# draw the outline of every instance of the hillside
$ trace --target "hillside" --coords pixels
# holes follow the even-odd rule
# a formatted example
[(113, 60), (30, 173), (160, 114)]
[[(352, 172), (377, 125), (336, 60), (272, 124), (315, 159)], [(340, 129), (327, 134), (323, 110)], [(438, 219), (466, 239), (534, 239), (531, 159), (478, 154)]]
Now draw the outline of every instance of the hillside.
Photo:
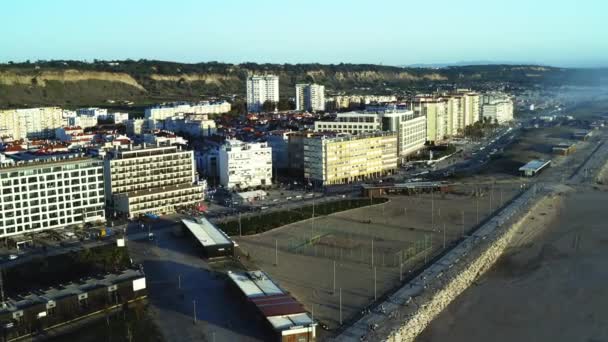
[(314, 81), (325, 85), (328, 92), (346, 91), (350, 93), (365, 92), (385, 93), (397, 90), (409, 90), (432, 89), (438, 86), (478, 87), (482, 84), (506, 82), (513, 86), (524, 86), (536, 84), (554, 85), (571, 84), (592, 84), (600, 82), (600, 75), (606, 75), (606, 69), (600, 73), (590, 70), (567, 69), (539, 66), (510, 65), (462, 66), (435, 69), (355, 64), (326, 65), (316, 64), (281, 65), (248, 63), (236, 65), (213, 62), (192, 64), (142, 60), (128, 61), (97, 61), (90, 63), (75, 61), (41, 61), (33, 63), (16, 63), (0, 64), (0, 108), (42, 105), (57, 105), (71, 107), (89, 105), (108, 105), (108, 100), (121, 101), (131, 101), (138, 105), (170, 100), (193, 100), (208, 96), (236, 95), (243, 96), (245, 91), (244, 81), (248, 73), (272, 73), (280, 76), (281, 96), (293, 96), (293, 85), (298, 82)]

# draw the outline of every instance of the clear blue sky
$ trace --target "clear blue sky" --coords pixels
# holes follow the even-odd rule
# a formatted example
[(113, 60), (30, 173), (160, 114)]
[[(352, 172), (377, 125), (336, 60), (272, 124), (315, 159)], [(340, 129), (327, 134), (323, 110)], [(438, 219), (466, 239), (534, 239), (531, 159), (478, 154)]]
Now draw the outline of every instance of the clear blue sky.
[(247, 61), (278, 63), (366, 63), (394, 65), (467, 61), (498, 61), (525, 62), (565, 66), (608, 66), (608, 0), (517, 0), (503, 1), (481, 0), (245, 0), (97, 0), (3, 0), (0, 9), (0, 62), (45, 59), (157, 59), (187, 62), (218, 61), (238, 63)]

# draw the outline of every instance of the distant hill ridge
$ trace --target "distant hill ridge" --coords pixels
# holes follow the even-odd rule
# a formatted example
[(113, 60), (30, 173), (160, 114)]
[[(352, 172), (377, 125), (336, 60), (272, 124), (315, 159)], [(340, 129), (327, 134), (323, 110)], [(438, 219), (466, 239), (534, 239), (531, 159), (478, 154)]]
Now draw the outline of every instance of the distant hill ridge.
[(326, 85), (326, 89), (332, 91), (359, 92), (363, 89), (380, 93), (390, 89), (423, 87), (431, 85), (454, 84), (461, 86), (470, 86), (480, 82), (508, 82), (512, 84), (583, 84), (596, 82), (597, 74), (586, 69), (570, 69), (533, 65), (483, 65), (455, 66), (437, 69), (373, 65), (369, 64), (259, 64), (253, 63), (233, 64), (210, 62), (193, 64), (146, 60), (98, 61), (90, 63), (78, 61), (40, 61), (32, 63), (14, 63), (0, 64), (0, 107), (12, 107), (42, 105), (76, 106), (102, 104), (110, 99), (148, 103), (175, 99), (194, 100), (203, 96), (244, 95), (245, 89), (244, 82), (248, 74), (275, 74), (279, 76), (282, 96), (293, 96), (293, 85), (299, 82), (316, 82)]

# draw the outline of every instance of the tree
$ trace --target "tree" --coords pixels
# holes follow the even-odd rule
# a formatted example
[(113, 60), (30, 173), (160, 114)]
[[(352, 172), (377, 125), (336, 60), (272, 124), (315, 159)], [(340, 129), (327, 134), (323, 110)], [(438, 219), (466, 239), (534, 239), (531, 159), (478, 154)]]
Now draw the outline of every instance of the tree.
[(262, 105), (262, 111), (266, 112), (270, 112), (275, 111), (277, 107), (277, 103), (269, 100), (266, 100)]
[(295, 103), (292, 101), (288, 99), (283, 99), (285, 98), (281, 99), (280, 99), (278, 103), (278, 110), (281, 111), (291, 110), (295, 110)]
[(240, 100), (236, 100), (231, 104), (231, 108), (230, 113), (235, 114), (242, 114), (247, 113), (247, 107), (245, 101)]

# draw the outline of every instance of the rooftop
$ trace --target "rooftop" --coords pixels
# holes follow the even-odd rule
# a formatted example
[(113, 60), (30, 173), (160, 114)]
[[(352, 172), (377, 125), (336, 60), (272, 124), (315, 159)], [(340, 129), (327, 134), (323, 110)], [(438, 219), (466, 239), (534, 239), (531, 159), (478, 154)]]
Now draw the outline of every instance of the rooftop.
[(202, 217), (194, 220), (182, 219), (182, 222), (199, 241), (204, 247), (219, 245), (224, 245), (233, 243), (227, 235), (216, 227), (204, 217)]
[(551, 161), (536, 160), (532, 160), (523, 166), (519, 168), (519, 171), (536, 171), (541, 169), (547, 165), (551, 163)]

